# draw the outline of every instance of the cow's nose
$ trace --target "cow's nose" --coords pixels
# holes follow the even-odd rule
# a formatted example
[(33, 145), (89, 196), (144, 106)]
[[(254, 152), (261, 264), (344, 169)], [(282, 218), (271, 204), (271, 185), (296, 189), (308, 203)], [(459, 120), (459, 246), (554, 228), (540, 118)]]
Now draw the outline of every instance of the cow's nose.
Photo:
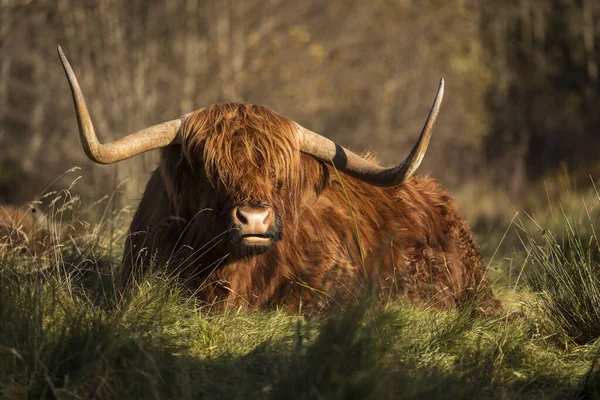
[(266, 206), (266, 207), (240, 206), (234, 208), (232, 214), (233, 220), (240, 229), (240, 233), (243, 235), (265, 235), (269, 230), (274, 220), (274, 213), (271, 207)]

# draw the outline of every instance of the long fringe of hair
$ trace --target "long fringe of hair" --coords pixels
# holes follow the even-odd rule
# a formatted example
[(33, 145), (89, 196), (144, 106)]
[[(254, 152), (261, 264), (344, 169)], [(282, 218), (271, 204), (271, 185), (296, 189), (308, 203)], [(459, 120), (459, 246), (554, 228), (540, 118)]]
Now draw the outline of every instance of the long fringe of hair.
[(300, 194), (310, 179), (303, 167), (297, 130), (294, 122), (263, 106), (241, 103), (227, 103), (209, 106), (186, 116), (180, 131), (181, 136), (182, 152), (187, 162), (196, 174), (203, 170), (211, 185), (224, 191), (241, 202), (255, 201), (264, 201), (286, 213), (297, 206)]

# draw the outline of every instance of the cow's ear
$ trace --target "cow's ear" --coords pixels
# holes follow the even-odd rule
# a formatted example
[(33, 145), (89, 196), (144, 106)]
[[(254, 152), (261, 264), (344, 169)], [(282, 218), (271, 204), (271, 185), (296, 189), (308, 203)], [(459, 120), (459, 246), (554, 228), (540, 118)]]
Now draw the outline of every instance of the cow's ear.
[(189, 176), (189, 169), (187, 161), (181, 151), (181, 145), (173, 145), (161, 149), (161, 158), (162, 164), (160, 168), (160, 174), (164, 187), (166, 191), (167, 197), (175, 209), (175, 214), (180, 215), (180, 200), (185, 190), (186, 186), (190, 187)]
[(324, 190), (330, 186), (330, 174), (328, 166), (324, 163), (323, 162), (319, 162), (320, 174), (315, 186), (315, 190), (317, 194), (317, 196), (321, 194)]

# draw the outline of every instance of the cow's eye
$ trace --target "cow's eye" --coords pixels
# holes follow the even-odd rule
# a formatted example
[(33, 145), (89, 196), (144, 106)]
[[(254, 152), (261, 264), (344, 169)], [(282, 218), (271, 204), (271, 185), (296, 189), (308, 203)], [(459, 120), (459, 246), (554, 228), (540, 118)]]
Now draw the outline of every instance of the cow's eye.
[(252, 200), (247, 203), (248, 206), (260, 208), (268, 207), (268, 205), (262, 201)]

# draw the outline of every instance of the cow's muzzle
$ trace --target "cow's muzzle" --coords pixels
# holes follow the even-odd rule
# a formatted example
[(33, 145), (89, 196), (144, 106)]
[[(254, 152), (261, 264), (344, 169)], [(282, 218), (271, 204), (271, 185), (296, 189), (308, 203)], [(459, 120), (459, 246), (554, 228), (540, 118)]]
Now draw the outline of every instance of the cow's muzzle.
[(240, 205), (232, 208), (230, 215), (232, 221), (235, 228), (231, 234), (230, 239), (230, 255), (233, 257), (246, 257), (262, 254), (270, 250), (275, 242), (279, 241), (282, 237), (282, 223), (271, 206), (261, 205)]
[(239, 206), (233, 208), (231, 216), (233, 223), (237, 227), (239, 236), (243, 244), (256, 246), (267, 245), (271, 243), (276, 220), (274, 210), (268, 206)]

